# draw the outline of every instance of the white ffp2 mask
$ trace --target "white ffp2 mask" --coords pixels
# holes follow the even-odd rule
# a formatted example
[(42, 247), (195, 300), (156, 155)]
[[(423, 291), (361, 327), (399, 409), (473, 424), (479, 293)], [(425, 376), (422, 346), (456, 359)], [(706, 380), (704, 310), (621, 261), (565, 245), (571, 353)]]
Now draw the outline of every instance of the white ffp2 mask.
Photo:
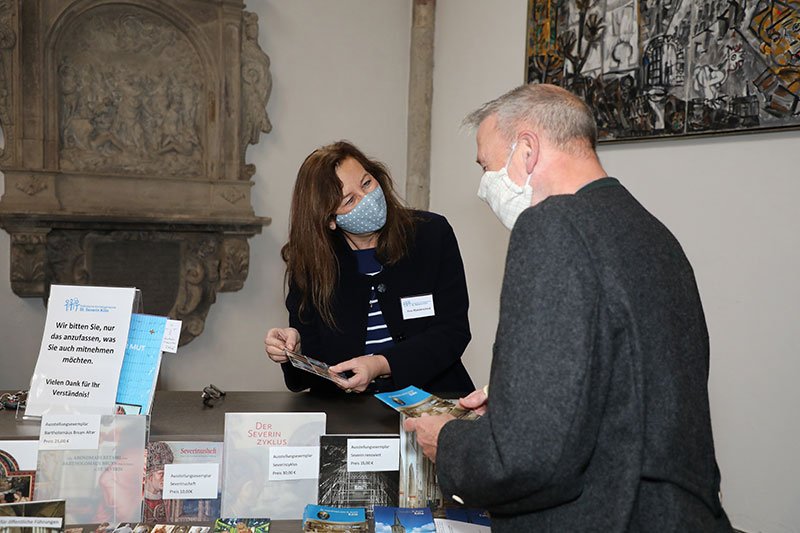
[(529, 174), (524, 186), (518, 185), (511, 180), (508, 174), (508, 165), (516, 147), (516, 142), (511, 146), (511, 151), (505, 165), (497, 171), (485, 171), (481, 178), (477, 195), (489, 205), (494, 213), (507, 228), (511, 230), (522, 211), (531, 206), (533, 190), (530, 185), (531, 175)]

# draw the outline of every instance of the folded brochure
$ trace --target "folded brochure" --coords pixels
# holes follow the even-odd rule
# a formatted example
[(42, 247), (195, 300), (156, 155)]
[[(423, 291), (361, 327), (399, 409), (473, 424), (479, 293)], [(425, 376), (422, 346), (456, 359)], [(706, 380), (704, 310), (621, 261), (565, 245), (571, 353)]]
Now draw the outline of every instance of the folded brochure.
[(376, 394), (375, 397), (404, 415), (412, 418), (419, 417), (425, 414), (434, 415), (449, 414), (457, 419), (472, 420), (481, 418), (476, 412), (460, 407), (457, 400), (443, 399), (413, 386), (409, 386), (401, 390)]

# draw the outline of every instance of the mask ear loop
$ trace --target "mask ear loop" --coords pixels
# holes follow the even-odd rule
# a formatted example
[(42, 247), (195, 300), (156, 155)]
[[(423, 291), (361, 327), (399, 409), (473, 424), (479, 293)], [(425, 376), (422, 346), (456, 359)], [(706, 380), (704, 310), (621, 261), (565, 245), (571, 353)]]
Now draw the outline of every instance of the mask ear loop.
[(511, 146), (511, 149), (509, 155), (505, 164), (503, 167), (507, 169), (513, 156), (515, 150), (517, 145), (517, 141), (514, 141)]

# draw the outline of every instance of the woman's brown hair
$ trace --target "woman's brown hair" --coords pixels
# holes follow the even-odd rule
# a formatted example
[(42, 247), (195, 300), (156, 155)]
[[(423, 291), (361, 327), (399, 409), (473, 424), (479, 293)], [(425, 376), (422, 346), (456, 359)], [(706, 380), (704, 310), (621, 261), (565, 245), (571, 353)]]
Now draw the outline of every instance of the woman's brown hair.
[(302, 320), (303, 315), (313, 307), (329, 327), (336, 327), (331, 308), (331, 301), (339, 273), (339, 265), (335, 252), (334, 243), (341, 229), (331, 230), (330, 225), (342, 200), (342, 183), (336, 173), (339, 164), (350, 157), (359, 162), (370, 175), (375, 178), (383, 191), (387, 206), (387, 215), (385, 224), (379, 233), (376, 254), (381, 264), (394, 264), (408, 252), (414, 229), (413, 211), (404, 206), (393, 189), (393, 182), (385, 165), (368, 157), (352, 144), (346, 141), (340, 141), (315, 150), (307, 157), (299, 169), (291, 203), (289, 239), (280, 252), (287, 265), (286, 279), (289, 284), (295, 286), (300, 294), (299, 314)]

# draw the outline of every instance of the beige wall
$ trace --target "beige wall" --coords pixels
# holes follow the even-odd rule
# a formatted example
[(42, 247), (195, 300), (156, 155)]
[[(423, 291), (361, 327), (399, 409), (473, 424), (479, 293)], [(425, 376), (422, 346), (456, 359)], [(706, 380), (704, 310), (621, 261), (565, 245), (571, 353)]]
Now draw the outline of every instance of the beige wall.
[[(794, 412), (800, 401), (800, 360), (797, 356), (800, 288), (796, 275), (800, 271), (799, 218), (796, 202), (800, 189), (795, 166), (798, 132), (684, 141), (665, 141), (600, 147), (600, 154), (608, 172), (619, 177), (645, 205), (674, 231), (695, 267), (707, 315), (712, 345), (711, 403), (718, 457), (723, 477), (723, 501), (737, 528), (770, 533), (798, 532), (800, 463), (794, 453), (800, 440), (800, 418)], [(262, 340), (266, 327), (287, 322), (282, 302), (283, 265), (277, 253), (285, 240), (291, 188), (300, 161), (316, 146), (345, 137), (387, 162), (404, 190), (410, 3), (397, 0), (258, 0), (248, 7), (260, 15), (261, 45), (271, 57), (274, 87), (268, 108), (275, 130), (249, 151), (248, 159), (259, 167), (252, 196), (257, 214), (273, 217), (274, 223), (251, 241), (251, 274), (242, 292), (220, 294), (208, 317), (205, 333), (174, 356), (166, 355), (162, 370), (162, 387), (181, 390), (198, 390), (210, 382), (229, 390), (283, 390), (282, 378), (264, 358)], [(461, 119), (472, 108), (523, 81), (526, 0), (438, 0), (434, 78), (431, 208), (448, 216), (460, 241), (470, 289), (473, 338), (464, 359), (477, 384), (487, 382), (508, 233), (475, 195), (479, 178), (472, 135), (457, 131)], [(27, 387), (38, 351), (45, 314), (41, 301), (18, 299), (8, 285), (8, 235), (0, 230), (0, 389)]]
[[(797, 166), (800, 132), (791, 132), (601, 146), (599, 151), (606, 170), (624, 183), (678, 237), (693, 264), (704, 303), (712, 346), (710, 393), (715, 440), (722, 477), (722, 500), (735, 526), (745, 531), (772, 533), (797, 533), (800, 522), (800, 460), (796, 457), (800, 435), (800, 385), (800, 327), (800, 209), (796, 208), (800, 190)], [(474, 337), (465, 357), (477, 384), (488, 378), (488, 359), (497, 317), (498, 297), (508, 233), (475, 195), (480, 175), (471, 134), (458, 134), (459, 121), (475, 107), (524, 81), (525, 0), (494, 0), (490, 5), (482, 0), (438, 0), (433, 113), (432, 209), (448, 216), (456, 230), (464, 256), (472, 305), (470, 314)]]
[[(348, 139), (387, 164), (398, 179), (398, 190), (404, 190), (408, 71), (411, 9), (409, 2), (360, 0), (302, 0), (261, 0), (249, 2), (248, 9), (259, 14), (261, 47), (270, 55), (274, 89), (267, 107), (274, 130), (248, 151), (248, 161), (257, 164), (252, 200), (256, 214), (272, 217), (273, 223), (251, 241), (251, 265), (248, 279), (241, 292), (220, 294), (210, 311), (203, 334), (176, 354), (164, 356), (159, 386), (179, 390), (199, 390), (210, 382), (229, 390), (284, 390), (280, 369), (267, 361), (263, 351), (263, 336), (268, 325), (286, 325), (287, 317), (283, 302), (283, 264), (278, 253), (286, 238), (290, 199), (296, 172), (306, 155), (319, 146), (340, 139)], [(9, 236), (0, 230), (0, 353), (3, 363), (0, 373), (0, 389), (27, 387), (39, 348), (46, 313), (41, 301), (16, 298), (9, 288)]]

